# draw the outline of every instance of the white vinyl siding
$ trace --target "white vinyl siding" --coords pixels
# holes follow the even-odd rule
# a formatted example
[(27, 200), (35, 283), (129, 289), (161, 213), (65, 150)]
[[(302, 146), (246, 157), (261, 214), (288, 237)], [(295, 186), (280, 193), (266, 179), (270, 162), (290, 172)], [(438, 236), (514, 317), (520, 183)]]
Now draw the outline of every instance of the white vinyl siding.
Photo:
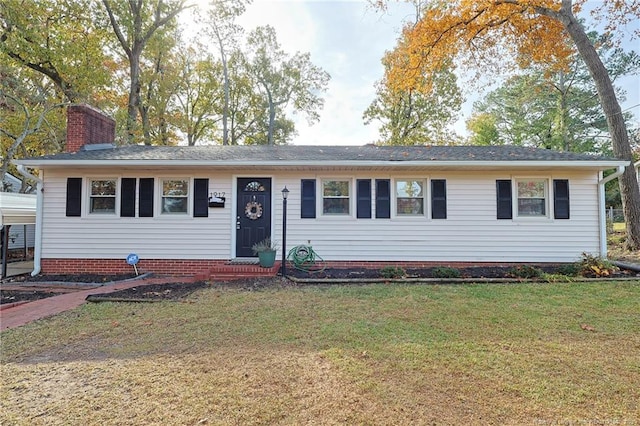
[[(582, 252), (599, 253), (599, 235), (597, 183), (598, 175), (596, 171), (549, 170), (543, 174), (534, 170), (508, 171), (457, 172), (438, 170), (436, 175), (428, 170), (402, 174), (379, 170), (367, 170), (331, 172), (258, 170), (251, 174), (272, 177), (272, 237), (281, 243), (283, 199), (280, 190), (286, 186), (289, 190), (287, 217), (287, 249), (303, 244), (311, 244), (320, 256), (327, 261), (413, 261), (446, 262), (568, 262), (578, 260)], [(99, 215), (88, 217), (65, 217), (66, 177), (71, 176), (91, 176), (91, 170), (45, 171), (45, 186), (42, 258), (123, 258), (133, 251), (143, 259), (227, 259), (235, 257), (236, 212), (235, 177), (231, 171), (216, 171), (196, 168), (188, 171), (192, 176), (209, 179), (209, 192), (227, 193), (225, 208), (210, 208), (207, 219), (181, 215), (166, 221), (158, 213), (152, 218), (136, 218)], [(322, 215), (321, 186), (323, 180), (348, 180), (352, 185), (358, 179), (390, 179), (392, 187), (392, 206), (395, 202), (395, 180), (412, 180), (418, 176), (425, 180), (425, 215), (416, 217), (391, 214), (391, 218), (377, 219), (375, 215), (375, 185), (372, 185), (372, 219), (358, 219), (354, 215)], [(548, 187), (547, 220), (521, 220), (514, 215), (514, 220), (496, 220), (496, 179), (509, 179), (514, 181), (522, 176), (551, 182), (555, 179), (569, 179), (571, 216), (568, 220), (553, 220), (553, 191)], [(446, 180), (447, 200), (447, 220), (432, 220), (428, 186), (431, 178)], [(316, 179), (317, 217), (300, 219), (301, 179)], [(164, 179), (175, 178), (175, 173), (163, 175), (163, 170), (159, 169), (128, 173), (104, 170), (105, 176), (155, 178), (157, 186)], [(354, 213), (354, 189), (350, 187), (350, 212)]]
[[(134, 252), (142, 259), (230, 259), (231, 205), (236, 197), (228, 197), (232, 192), (232, 184), (230, 176), (226, 173), (221, 174), (199, 169), (192, 169), (193, 177), (209, 177), (209, 192), (227, 193), (227, 200), (225, 208), (210, 208), (208, 218), (197, 218), (187, 215), (170, 216), (170, 220), (159, 212), (160, 182), (164, 179), (173, 179), (176, 175), (164, 175), (162, 170), (138, 172), (117, 172), (119, 178), (154, 178), (156, 190), (154, 195), (155, 211), (154, 217), (123, 217), (112, 215), (94, 215), (72, 218), (65, 216), (65, 198), (67, 173), (49, 170), (45, 171), (46, 194), (44, 198), (43, 241), (42, 258), (120, 258), (124, 260), (129, 253)], [(92, 170), (74, 171), (70, 173), (74, 176), (87, 176), (85, 180), (90, 179)], [(136, 191), (136, 211), (138, 211), (139, 185)], [(83, 198), (83, 206), (88, 201)], [(191, 211), (192, 198), (189, 202)]]
[[(426, 195), (427, 215), (418, 217), (393, 215), (390, 219), (375, 219), (375, 202), (372, 201), (372, 219), (363, 220), (348, 216), (337, 222), (332, 218), (300, 219), (300, 178), (293, 175), (281, 177), (276, 186), (287, 186), (290, 190), (287, 221), (287, 248), (302, 244), (310, 244), (323, 259), (334, 261), (399, 261), (466, 262), (570, 262), (579, 260), (582, 252), (599, 253), (597, 175), (595, 171), (568, 171), (541, 173), (527, 171), (526, 176), (552, 181), (552, 179), (569, 179), (571, 187), (571, 217), (567, 220), (553, 220), (553, 193), (548, 192), (548, 220), (497, 220), (496, 215), (496, 179), (515, 179), (521, 173), (480, 172), (438, 172), (437, 174), (423, 173), (427, 182), (431, 179), (445, 179), (447, 187), (447, 220), (430, 220), (430, 205), (428, 190)], [(396, 177), (390, 174), (360, 172), (349, 175), (356, 179), (391, 179), (393, 189), (395, 180), (412, 179), (411, 175)], [(281, 235), (281, 212), (276, 210), (274, 235)], [(372, 200), (375, 200), (375, 185), (372, 185)], [(306, 172), (305, 179), (315, 177)], [(321, 180), (324, 175), (318, 174), (315, 179)], [(392, 192), (392, 204), (396, 202)]]

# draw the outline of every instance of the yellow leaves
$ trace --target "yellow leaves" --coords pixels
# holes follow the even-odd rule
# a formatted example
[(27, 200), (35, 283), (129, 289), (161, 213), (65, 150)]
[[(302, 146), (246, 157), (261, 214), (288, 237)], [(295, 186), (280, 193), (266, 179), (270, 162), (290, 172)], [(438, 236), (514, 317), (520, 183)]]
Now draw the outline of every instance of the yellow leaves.
[(524, 67), (534, 63), (544, 63), (553, 68), (564, 68), (568, 57), (572, 52), (574, 46), (566, 42), (568, 37), (560, 20), (540, 14), (541, 8), (554, 12), (559, 11), (562, 3), (558, 0), (459, 0), (450, 2), (445, 6), (440, 2), (431, 2), (418, 24), (406, 26), (396, 49), (385, 58), (391, 66), (386, 76), (390, 87), (400, 90), (413, 89), (428, 93), (432, 88), (431, 75), (455, 57), (468, 68), (477, 68), (480, 64), (484, 70), (497, 69), (514, 64)]

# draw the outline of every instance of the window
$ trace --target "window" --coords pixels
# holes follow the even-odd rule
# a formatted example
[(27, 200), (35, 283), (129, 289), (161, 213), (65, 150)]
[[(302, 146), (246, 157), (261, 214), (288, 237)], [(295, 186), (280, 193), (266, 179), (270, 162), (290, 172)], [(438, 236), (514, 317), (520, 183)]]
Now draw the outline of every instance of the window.
[(327, 180), (322, 182), (323, 206), (323, 214), (330, 215), (350, 215), (350, 180)]
[(397, 215), (424, 215), (424, 181), (420, 180), (396, 180), (396, 201)]
[(546, 180), (542, 179), (530, 179), (526, 180), (517, 180), (517, 213), (519, 217), (537, 217), (546, 216), (546, 206), (547, 184)]
[(162, 214), (186, 214), (188, 210), (189, 180), (185, 179), (168, 179), (162, 181), (162, 191), (161, 210)]
[(250, 181), (245, 187), (244, 191), (247, 192), (264, 192), (265, 188), (263, 184), (257, 181)]
[(93, 214), (111, 213), (115, 213), (116, 199), (116, 191), (117, 183), (116, 179), (106, 179), (102, 180), (90, 180), (90, 201), (89, 212)]

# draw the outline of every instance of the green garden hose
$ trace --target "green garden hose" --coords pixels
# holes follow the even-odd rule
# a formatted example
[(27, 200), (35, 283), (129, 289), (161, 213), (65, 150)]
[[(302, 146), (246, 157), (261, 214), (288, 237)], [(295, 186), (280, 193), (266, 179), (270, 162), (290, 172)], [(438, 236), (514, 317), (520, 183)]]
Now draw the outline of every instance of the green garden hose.
[(311, 246), (307, 245), (301, 245), (292, 248), (288, 253), (287, 260), (291, 262), (296, 269), (311, 273), (320, 272), (325, 269), (325, 261), (315, 252)]

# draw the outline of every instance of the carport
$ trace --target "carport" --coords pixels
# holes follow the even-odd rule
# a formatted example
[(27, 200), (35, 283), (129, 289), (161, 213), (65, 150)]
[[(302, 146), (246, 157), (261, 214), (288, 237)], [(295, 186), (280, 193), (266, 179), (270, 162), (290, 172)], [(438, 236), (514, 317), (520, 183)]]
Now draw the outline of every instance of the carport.
[[(1, 231), (0, 236), (2, 264), (0, 278), (5, 278), (7, 275), (7, 269), (9, 238), (9, 233), (11, 226), (36, 224), (36, 195), (0, 192), (0, 223)], [(27, 246), (25, 237), (24, 249), (26, 254)]]

